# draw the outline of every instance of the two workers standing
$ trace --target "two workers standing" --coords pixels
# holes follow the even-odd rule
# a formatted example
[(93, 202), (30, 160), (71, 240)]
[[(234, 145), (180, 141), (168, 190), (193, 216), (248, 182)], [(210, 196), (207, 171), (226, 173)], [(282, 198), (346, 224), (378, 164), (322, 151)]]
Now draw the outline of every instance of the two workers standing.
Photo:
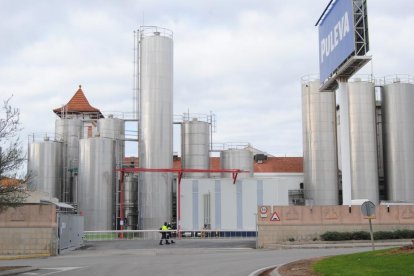
[(159, 244), (162, 245), (163, 245), (163, 240), (167, 241), (166, 242), (166, 244), (170, 244), (169, 240), (171, 237), (171, 244), (175, 243), (172, 239), (171, 233), (173, 233), (169, 230), (172, 230), (171, 225), (170, 223), (164, 222), (160, 229), (161, 231), (161, 239)]

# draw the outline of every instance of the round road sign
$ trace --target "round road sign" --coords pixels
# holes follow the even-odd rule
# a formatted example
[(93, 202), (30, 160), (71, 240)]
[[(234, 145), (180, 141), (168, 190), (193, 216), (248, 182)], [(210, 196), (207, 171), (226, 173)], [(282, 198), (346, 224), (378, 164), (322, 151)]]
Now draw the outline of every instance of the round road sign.
[(361, 206), (361, 211), (364, 216), (370, 217), (374, 215), (375, 215), (375, 205), (374, 203), (370, 201), (365, 201)]

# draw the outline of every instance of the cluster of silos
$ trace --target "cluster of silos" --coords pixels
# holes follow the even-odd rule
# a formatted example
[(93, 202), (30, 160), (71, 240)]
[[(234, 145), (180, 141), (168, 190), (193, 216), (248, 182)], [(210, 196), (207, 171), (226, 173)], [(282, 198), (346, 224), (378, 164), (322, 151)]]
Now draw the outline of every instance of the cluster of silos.
[[(141, 27), (139, 31), (139, 61), (138, 65), (139, 79), (138, 83), (139, 103), (139, 121), (138, 125), (139, 133), (139, 164), (141, 168), (153, 169), (172, 168), (173, 145), (172, 141), (173, 127), (173, 43), (172, 32), (163, 28), (151, 27)], [(163, 222), (171, 220), (172, 214), (171, 206), (172, 198), (172, 174), (167, 172), (144, 172), (139, 174), (139, 224), (141, 229), (158, 229)]]
[[(350, 167), (351, 181), (351, 200), (367, 199), (378, 205), (381, 195), (384, 200), (399, 202), (412, 202), (414, 198), (414, 169), (414, 111), (412, 107), (414, 103), (414, 88), (413, 79), (409, 77), (403, 78), (394, 77), (385, 79), (384, 83), (378, 86), (382, 89), (380, 103), (375, 94), (376, 83), (370, 78), (363, 80), (356, 78), (349, 80), (346, 85), (348, 101), (348, 108), (349, 134)], [(307, 81), (302, 84), (303, 116), (304, 177), (305, 198), (313, 200), (313, 203), (318, 205), (337, 204), (336, 171), (337, 154), (335, 142), (335, 129), (331, 127), (335, 117), (335, 96), (333, 92), (319, 92), (319, 81)], [(385, 174), (385, 186), (386, 194), (380, 194), (380, 181)], [(342, 119), (338, 117), (339, 125)], [(342, 109), (340, 101), (338, 107)]]
[[(208, 170), (210, 167), (210, 124), (207, 122), (198, 120), (196, 117), (191, 120), (184, 120), (181, 125), (181, 154), (182, 158), (181, 161), (181, 165), (183, 169), (197, 169)], [(183, 177), (190, 178), (209, 178), (209, 172), (197, 172), (195, 173), (184, 173)]]
[(384, 151), (385, 175), (387, 190), (387, 196), (389, 201), (403, 201), (414, 202), (414, 111), (413, 107), (414, 103), (414, 86), (412, 78), (391, 77), (393, 78), (387, 78), (381, 94), (382, 104), (383, 133)]
[(337, 155), (336, 132), (336, 116), (335, 93), (330, 91), (319, 92), (320, 82), (318, 79), (303, 79), (302, 84), (302, 108), (303, 130), (304, 178), (304, 185), (305, 199), (309, 204), (322, 205), (338, 205), (338, 176)]
[[(63, 202), (67, 202), (77, 204), (77, 210), (85, 216), (85, 230), (92, 230), (113, 229), (119, 210), (116, 203), (119, 202), (119, 187), (116, 175), (116, 166), (121, 167), (124, 156), (124, 120), (111, 117), (97, 120), (91, 119), (82, 120), (76, 117), (70, 118), (57, 119), (55, 126), (55, 142), (45, 138), (45, 141), (29, 143), (28, 158), (28, 171), (32, 177), (29, 185), (31, 189), (47, 193)], [(83, 138), (83, 129), (86, 122), (90, 123), (92, 120), (97, 127), (96, 137)], [(136, 188), (128, 191), (134, 195), (126, 195), (130, 198), (136, 198)], [(137, 219), (131, 219), (133, 223)], [(136, 208), (136, 203), (132, 208)]]
[(97, 121), (97, 133), (96, 137), (86, 138), (79, 141), (80, 148), (79, 152), (78, 199), (79, 210), (85, 217), (85, 230), (115, 229), (117, 220), (119, 216), (119, 183), (119, 174), (116, 173), (116, 168), (122, 166), (125, 145), (124, 136), (124, 121), (110, 115), (108, 118), (102, 118)]
[(28, 185), (30, 190), (42, 191), (48, 193), (51, 197), (62, 198), (63, 169), (63, 160), (62, 156), (63, 152), (63, 143), (56, 141), (50, 141), (47, 136), (43, 141), (29, 143), (28, 148), (28, 163), (29, 181)]

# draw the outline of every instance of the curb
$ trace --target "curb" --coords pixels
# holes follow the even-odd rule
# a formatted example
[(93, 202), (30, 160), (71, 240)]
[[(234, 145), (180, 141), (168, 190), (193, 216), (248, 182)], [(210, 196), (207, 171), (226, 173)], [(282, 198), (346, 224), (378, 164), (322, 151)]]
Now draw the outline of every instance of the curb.
[(39, 269), (36, 267), (23, 267), (21, 268), (12, 269), (8, 270), (0, 271), (0, 276), (12, 275), (21, 274), (19, 273), (24, 273), (37, 270)]
[[(297, 244), (272, 244), (265, 247), (264, 249), (272, 249), (270, 250), (279, 249), (315, 249), (338, 248), (342, 248), (365, 247), (371, 247), (372, 245), (371, 243), (361, 242), (362, 243), (354, 242), (348, 243), (317, 243), (313, 244), (309, 243)], [(412, 244), (411, 242), (405, 241), (398, 241), (394, 242), (374, 242), (375, 247), (386, 247), (403, 246)]]
[(279, 276), (279, 273), (275, 274), (273, 274), (273, 272), (277, 270), (278, 266), (272, 265), (274, 266), (270, 266), (262, 268), (261, 268), (250, 273), (248, 276), (259, 276), (266, 271), (273, 270), (273, 271), (271, 275), (274, 275)]

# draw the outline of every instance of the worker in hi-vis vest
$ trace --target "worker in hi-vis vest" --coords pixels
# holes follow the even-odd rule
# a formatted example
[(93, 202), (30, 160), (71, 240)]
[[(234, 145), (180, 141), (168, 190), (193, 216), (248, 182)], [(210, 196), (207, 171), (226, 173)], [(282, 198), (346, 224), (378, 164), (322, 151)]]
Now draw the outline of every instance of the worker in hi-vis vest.
[(170, 244), (167, 238), (166, 239), (167, 235), (168, 226), (167, 228), (167, 222), (164, 222), (164, 223), (160, 229), (161, 230), (160, 234), (161, 232), (161, 239), (159, 244), (162, 245), (163, 245), (163, 238), (166, 242), (166, 244)]

